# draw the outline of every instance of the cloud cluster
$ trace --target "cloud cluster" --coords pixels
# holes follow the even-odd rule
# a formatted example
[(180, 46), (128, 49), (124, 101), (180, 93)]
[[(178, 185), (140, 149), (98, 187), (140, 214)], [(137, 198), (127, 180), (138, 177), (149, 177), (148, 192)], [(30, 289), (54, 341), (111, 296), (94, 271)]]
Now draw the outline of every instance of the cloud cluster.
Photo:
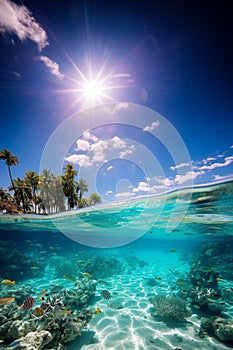
[(45, 31), (36, 20), (31, 13), (28, 8), (23, 5), (18, 5), (13, 2), (9, 0), (0, 0), (0, 32), (4, 34), (8, 33), (16, 35), (21, 41), (29, 39), (36, 43), (39, 51), (49, 44), (48, 41), (47, 35)]
[(157, 121), (152, 122), (152, 124), (150, 125), (145, 126), (143, 129), (143, 131), (151, 132), (152, 131), (159, 127), (160, 123), (158, 119)]
[[(0, 0), (0, 33), (4, 35), (9, 34), (17, 36), (20, 41), (30, 40), (35, 43), (40, 51), (48, 45), (49, 45), (48, 37), (46, 32), (38, 22), (37, 22), (32, 13), (25, 5), (19, 5), (10, 0)], [(46, 56), (41, 55), (38, 58), (50, 71), (52, 75), (56, 76), (59, 80), (63, 78), (63, 74), (60, 72), (58, 63)], [(14, 72), (15, 75), (20, 73)], [(12, 44), (14, 41), (12, 38)]]
[(38, 60), (42, 61), (49, 70), (50, 70), (51, 74), (55, 75), (58, 79), (62, 79), (64, 76), (59, 70), (59, 65), (55, 62), (46, 56), (41, 55), (41, 56), (38, 57)]

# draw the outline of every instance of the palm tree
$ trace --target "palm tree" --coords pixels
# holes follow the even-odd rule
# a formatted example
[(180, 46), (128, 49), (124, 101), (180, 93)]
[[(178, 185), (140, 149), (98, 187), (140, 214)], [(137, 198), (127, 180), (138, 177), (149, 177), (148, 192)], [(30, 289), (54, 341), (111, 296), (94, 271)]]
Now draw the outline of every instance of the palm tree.
[(29, 171), (25, 173), (25, 181), (30, 187), (31, 185), (32, 194), (34, 205), (34, 213), (36, 214), (37, 197), (36, 192), (39, 188), (39, 175), (34, 171)]
[[(15, 200), (18, 205), (22, 205), (23, 208), (23, 212), (26, 213), (26, 211), (30, 211), (32, 206), (31, 203), (32, 196), (31, 193), (31, 189), (25, 182), (25, 181), (19, 178), (17, 178), (14, 180), (14, 191), (15, 189), (14, 196)], [(10, 192), (13, 188), (13, 187), (9, 187)]]
[(98, 194), (94, 192), (93, 194), (92, 192), (89, 198), (89, 201), (90, 205), (93, 205), (102, 203), (102, 199), (101, 198)]
[(11, 168), (9, 168), (13, 165), (16, 166), (19, 162), (19, 161), (18, 157), (14, 155), (7, 149), (2, 149), (0, 152), (0, 159), (5, 160), (5, 162), (8, 168), (8, 171), (12, 187), (15, 192), (15, 187), (14, 182), (12, 177)]
[(62, 177), (62, 181), (63, 189), (65, 197), (67, 197), (68, 201), (68, 209), (72, 209), (77, 203), (77, 192), (78, 184), (74, 179), (78, 172), (75, 169), (72, 164), (68, 163), (65, 168), (65, 172), (63, 176)]
[(82, 199), (83, 194), (84, 192), (88, 192), (88, 184), (86, 180), (82, 178), (80, 178), (78, 184), (79, 197), (79, 201), (83, 200)]

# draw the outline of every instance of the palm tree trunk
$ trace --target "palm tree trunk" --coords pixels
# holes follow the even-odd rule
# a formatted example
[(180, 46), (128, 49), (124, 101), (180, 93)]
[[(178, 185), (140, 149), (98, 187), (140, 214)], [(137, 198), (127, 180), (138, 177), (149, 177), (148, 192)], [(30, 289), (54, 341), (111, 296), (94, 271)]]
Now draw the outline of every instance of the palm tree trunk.
[(8, 166), (8, 171), (10, 179), (14, 192), (15, 192), (15, 187), (14, 182), (12, 176), (11, 170), (9, 164)]

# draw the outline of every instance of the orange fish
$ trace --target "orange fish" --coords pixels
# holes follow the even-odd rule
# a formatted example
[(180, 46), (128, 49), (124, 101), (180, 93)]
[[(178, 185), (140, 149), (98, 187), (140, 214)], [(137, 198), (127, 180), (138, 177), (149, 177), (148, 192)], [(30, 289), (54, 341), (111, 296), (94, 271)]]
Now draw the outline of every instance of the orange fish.
[(39, 307), (37, 307), (32, 311), (33, 315), (38, 316), (43, 316), (44, 312), (44, 310)]
[(222, 280), (219, 276), (218, 278), (217, 276), (216, 281), (221, 281)]
[(16, 283), (16, 281), (13, 281), (9, 279), (5, 279), (1, 281), (1, 284), (4, 286), (9, 286), (17, 284)]
[(15, 300), (15, 297), (14, 296), (10, 296), (12, 297), (0, 298), (0, 304), (2, 305), (9, 304)]

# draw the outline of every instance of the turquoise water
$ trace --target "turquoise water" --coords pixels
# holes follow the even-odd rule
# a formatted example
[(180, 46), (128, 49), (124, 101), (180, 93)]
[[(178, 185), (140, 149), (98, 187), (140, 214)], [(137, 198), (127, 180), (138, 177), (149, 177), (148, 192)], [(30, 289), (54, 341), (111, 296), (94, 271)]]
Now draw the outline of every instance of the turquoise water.
[[(1, 339), (0, 348), (7, 348), (13, 341), (27, 336), (29, 330), (9, 335), (3, 326), (5, 321), (3, 308), (16, 311), (12, 320), (17, 318), (17, 307), (29, 296), (35, 298), (36, 302), (33, 308), (24, 315), (19, 313), (20, 322), (35, 322), (32, 313), (35, 307), (41, 307), (40, 297), (45, 299), (55, 295), (61, 300), (67, 309), (72, 308), (73, 315), (62, 315), (67, 321), (70, 316), (70, 323), (75, 322), (74, 315), (88, 307), (92, 314), (98, 306), (101, 310), (101, 314), (95, 313), (83, 329), (81, 334), (65, 344), (70, 349), (169, 349), (182, 348), (225, 349), (232, 347), (233, 335), (227, 340), (216, 334), (213, 325), (203, 332), (202, 318), (213, 319), (217, 317), (232, 322), (233, 306), (233, 183), (229, 182), (176, 193), (171, 193), (158, 197), (142, 198), (114, 205), (110, 204), (85, 210), (50, 216), (0, 216), (0, 278), (15, 280), (16, 284), (8, 286), (1, 286), (1, 298), (15, 295), (15, 301), (8, 305), (0, 306), (0, 331)], [(173, 315), (164, 318), (156, 307), (150, 300), (158, 294), (183, 300), (191, 314), (180, 323)], [(85, 302), (77, 304), (68, 300), (66, 293), (72, 293), (77, 286), (77, 281), (95, 284), (95, 290)], [(37, 320), (33, 332), (44, 329), (47, 315)], [(52, 348), (59, 349), (63, 338), (58, 341), (55, 334)], [(111, 296), (110, 300), (104, 299), (101, 295), (102, 290), (107, 290)], [(16, 349), (24, 349), (24, 342), (20, 340)], [(52, 289), (58, 285), (60, 289), (52, 296)], [(52, 343), (47, 343), (41, 349), (50, 349)], [(64, 320), (58, 320), (57, 324), (61, 327)], [(41, 293), (46, 289), (46, 296)], [(87, 294), (86, 290), (79, 293)]]

